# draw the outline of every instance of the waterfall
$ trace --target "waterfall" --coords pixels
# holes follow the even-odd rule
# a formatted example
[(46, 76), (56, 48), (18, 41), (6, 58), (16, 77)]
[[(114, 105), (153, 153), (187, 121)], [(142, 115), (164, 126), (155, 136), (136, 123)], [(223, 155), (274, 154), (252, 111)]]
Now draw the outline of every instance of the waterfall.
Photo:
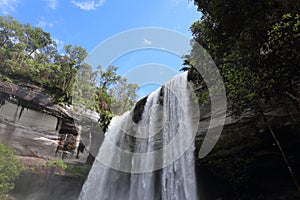
[(187, 72), (175, 77), (163, 86), (149, 95), (143, 109), (143, 112), (138, 122), (133, 121), (134, 110), (125, 113), (121, 116), (114, 117), (111, 122), (105, 135), (104, 141), (100, 148), (97, 156), (79, 197), (80, 200), (92, 200), (94, 199), (105, 200), (198, 200), (194, 158), (194, 139), (197, 132), (200, 115), (198, 105), (193, 97), (192, 89), (187, 80)]

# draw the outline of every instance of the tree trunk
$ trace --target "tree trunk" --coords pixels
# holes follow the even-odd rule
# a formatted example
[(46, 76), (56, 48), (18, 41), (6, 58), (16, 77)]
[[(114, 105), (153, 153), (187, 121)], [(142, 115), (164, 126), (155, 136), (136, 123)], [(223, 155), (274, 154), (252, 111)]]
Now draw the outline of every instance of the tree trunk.
[(290, 117), (293, 122), (297, 121), (296, 120), (296, 119), (293, 114), (292, 112), (286, 104), (286, 103), (283, 102), (283, 105)]
[(300, 112), (300, 98), (297, 97), (288, 92), (286, 92), (286, 94), (288, 98), (288, 100), (289, 98), (294, 105), (295, 105), (296, 109)]
[(280, 143), (271, 126), (268, 122), (266, 117), (263, 112), (262, 110), (261, 113), (261, 114), (265, 123), (268, 128), (268, 129), (270, 132), (278, 148), (285, 163), (293, 180), (294, 183), (298, 191), (300, 192), (300, 187), (296, 177), (295, 176), (295, 175), (287, 158), (285, 153), (284, 152)]

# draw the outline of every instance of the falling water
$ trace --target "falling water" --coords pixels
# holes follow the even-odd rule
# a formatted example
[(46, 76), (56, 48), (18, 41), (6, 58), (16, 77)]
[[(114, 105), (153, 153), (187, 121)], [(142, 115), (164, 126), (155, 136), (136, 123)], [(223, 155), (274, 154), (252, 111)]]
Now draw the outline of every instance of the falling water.
[(134, 111), (124, 113), (124, 115), (113, 118), (109, 127), (92, 168), (81, 192), (79, 199), (84, 200), (91, 200), (95, 199), (106, 200), (192, 200), (198, 200), (196, 178), (194, 164), (194, 138), (198, 128), (199, 116), (199, 111), (198, 106), (193, 97), (193, 92), (187, 81), (187, 72), (181, 75), (178, 75), (162, 87), (149, 95), (145, 104), (139, 121), (133, 121)]

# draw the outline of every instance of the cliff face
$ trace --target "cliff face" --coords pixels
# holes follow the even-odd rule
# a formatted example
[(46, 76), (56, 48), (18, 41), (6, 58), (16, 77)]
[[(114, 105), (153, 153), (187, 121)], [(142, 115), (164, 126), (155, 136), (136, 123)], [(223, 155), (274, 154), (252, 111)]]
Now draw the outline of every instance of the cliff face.
[[(300, 116), (299, 112), (290, 107), (279, 106), (265, 109), (265, 119), (253, 112), (248, 112), (239, 117), (232, 117), (229, 108), (222, 134), (213, 150), (207, 156), (202, 159), (198, 159), (199, 170), (207, 171), (212, 175), (208, 178), (199, 171), (201, 182), (205, 185), (215, 185), (215, 187), (205, 187), (212, 198), (224, 197), (230, 199), (299, 199), (299, 194), (283, 157), (268, 127), (270, 126), (275, 134), (285, 154), (298, 182), (300, 181), (300, 122)], [(196, 139), (197, 153), (201, 147), (209, 120), (210, 112), (209, 110), (203, 113), (199, 129), (199, 133)], [(212, 177), (217, 178), (216, 182), (212, 183)], [(230, 188), (224, 187), (225, 184)]]
[(59, 106), (54, 103), (51, 97), (51, 96), (46, 94), (43, 88), (38, 87), (34, 85), (20, 83), (18, 84), (1, 81), (0, 82), (0, 94), (1, 102), (5, 103), (4, 102), (9, 99), (14, 98), (17, 104), (23, 107), (32, 109), (33, 110), (41, 111), (46, 112), (51, 115), (60, 118), (62, 118), (70, 120), (73, 117), (66, 110)]
[[(235, 194), (245, 193), (240, 196), (259, 197), (263, 199), (273, 199), (279, 196), (285, 198), (287, 193), (295, 189), (286, 167), (263, 119), (259, 117), (254, 113), (248, 112), (237, 118), (232, 117), (230, 113), (227, 114), (225, 126), (217, 144), (207, 157), (197, 160), (198, 170), (198, 178), (202, 185), (209, 185), (213, 187), (205, 187), (207, 199), (231, 195), (227, 191), (233, 191), (231, 198), (236, 198)], [(0, 81), (0, 138), (2, 142), (15, 148), (18, 156), (31, 167), (41, 159), (45, 162), (62, 157), (62, 151), (56, 152), (60, 140), (59, 136), (69, 134), (76, 136), (80, 133), (88, 148), (96, 155), (98, 148), (104, 136), (99, 134), (96, 126), (99, 115), (91, 111), (80, 114), (73, 113), (71, 108), (61, 107), (53, 102), (51, 96), (46, 94), (41, 88), (26, 84), (16, 84)], [(300, 180), (300, 143), (299, 112), (281, 107), (265, 110), (266, 117), (279, 139), (296, 175), (297, 179)], [(196, 156), (200, 148), (209, 124), (211, 113), (209, 104), (201, 105), (201, 116), (199, 130), (196, 139)], [(146, 96), (136, 104), (134, 108), (133, 121), (137, 123), (141, 118), (147, 98)], [(76, 159), (71, 153), (67, 153), (66, 161), (79, 164), (85, 163), (89, 153), (85, 151)], [(212, 176), (208, 177), (200, 171), (206, 171)], [(37, 158), (32, 164), (28, 164), (32, 158)], [(25, 182), (20, 180), (20, 184)]]
[[(81, 147), (88, 146), (91, 150), (90, 138), (93, 132), (92, 128), (98, 124), (99, 115), (93, 111), (85, 110), (80, 110), (76, 112), (70, 107), (63, 107), (55, 103), (50, 95), (44, 89), (37, 86), (26, 83), (13, 83), (0, 81), (0, 111), (1, 119), (0, 130), (1, 132), (0, 137), (2, 142), (15, 148), (18, 156), (30, 156), (40, 158), (50, 159), (61, 158), (61, 154), (65, 157), (75, 161), (75, 153), (77, 147), (81, 140), (80, 136), (86, 143)], [(82, 156), (80, 162), (84, 163), (89, 152), (85, 151)]]
[[(219, 198), (232, 199), (242, 198), (249, 199), (299, 199), (300, 195), (296, 192), (297, 188), (281, 153), (270, 131), (270, 127), (275, 134), (290, 164), (289, 166), (293, 171), (298, 182), (300, 181), (300, 125), (300, 116), (299, 112), (294, 105), (287, 105), (279, 104), (276, 106), (267, 106), (264, 110), (264, 117), (254, 112), (249, 111), (244, 113), (238, 117), (233, 117), (229, 104), (224, 127), (221, 136), (213, 150), (205, 157), (197, 160), (197, 166), (198, 180), (205, 189), (201, 188), (203, 199), (215, 199)], [(201, 115), (198, 132), (196, 139), (196, 150), (195, 155), (197, 155), (203, 143), (212, 115), (209, 103), (203, 104), (200, 103)], [(138, 122), (143, 112), (146, 98), (139, 101), (134, 108), (133, 121)], [(191, 76), (189, 81), (193, 81)]]
[[(48, 199), (52, 198), (59, 199), (76, 199), (87, 174), (89, 166), (85, 164), (90, 152), (82, 149), (77, 158), (77, 147), (84, 133), (85, 139), (90, 138), (92, 133), (91, 126), (97, 124), (98, 114), (92, 111), (87, 110), (79, 114), (74, 112), (71, 107), (63, 107), (54, 103), (51, 96), (46, 93), (42, 88), (33, 85), (18, 83), (19, 84), (0, 81), (0, 141), (5, 144), (14, 148), (16, 156), (25, 166), (25, 170), (15, 183), (15, 188), (12, 194), (17, 199)], [(85, 145), (90, 149), (91, 145), (88, 140)]]

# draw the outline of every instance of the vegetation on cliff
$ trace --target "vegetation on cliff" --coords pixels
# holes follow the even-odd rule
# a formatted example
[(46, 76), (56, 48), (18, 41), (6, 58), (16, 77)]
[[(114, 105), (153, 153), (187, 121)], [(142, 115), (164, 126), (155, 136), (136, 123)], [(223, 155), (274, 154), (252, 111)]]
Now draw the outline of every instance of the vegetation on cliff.
[(14, 149), (0, 143), (0, 197), (1, 199), (5, 199), (8, 192), (14, 188), (15, 182), (14, 184), (15, 179), (19, 176), (23, 169), (23, 166), (14, 154)]
[(127, 80), (117, 75), (118, 67), (110, 66), (106, 69), (99, 66), (96, 70), (84, 62), (88, 53), (83, 47), (69, 44), (65, 45), (62, 50), (59, 49), (55, 40), (51, 38), (49, 33), (38, 27), (34, 27), (29, 24), (22, 24), (10, 16), (6, 17), (0, 15), (0, 80), (16, 83), (25, 83), (41, 87), (47, 93), (51, 95), (55, 103), (71, 104), (95, 110), (103, 116), (103, 124), (107, 125), (111, 117), (115, 114), (120, 114), (129, 109), (133, 106), (137, 99), (136, 91), (138, 88), (137, 84), (127, 83)]
[[(229, 105), (229, 113), (235, 117), (239, 117), (247, 112), (252, 112), (254, 122), (247, 131), (237, 127), (224, 133), (232, 136), (224, 136), (211, 154), (207, 157), (205, 162), (212, 168), (217, 168), (235, 186), (242, 186), (247, 178), (240, 173), (247, 173), (247, 168), (254, 158), (252, 153), (253, 147), (259, 147), (254, 141), (261, 141), (259, 129), (263, 129), (270, 134), (277, 149), (288, 169), (298, 190), (300, 190), (297, 178), (292, 169), (296, 166), (294, 161), (298, 156), (294, 151), (287, 151), (286, 143), (281, 144), (280, 139), (284, 133), (290, 135), (297, 132), (298, 128), (293, 127), (291, 133), (279, 132), (280, 127), (285, 127), (281, 122), (270, 117), (270, 112), (279, 108), (283, 109), (280, 114), (286, 113), (287, 123), (295, 124), (299, 123), (300, 99), (300, 72), (299, 67), (300, 59), (300, 29), (299, 2), (294, 0), (280, 1), (269, 0), (265, 1), (235, 0), (228, 1), (214, 0), (209, 1), (195, 0), (195, 4), (203, 15), (201, 19), (193, 24), (191, 28), (195, 41), (201, 45), (210, 54), (222, 76), (226, 89)], [(189, 70), (195, 82), (199, 84), (198, 88), (202, 88), (199, 98), (203, 101), (207, 101), (209, 97), (207, 91), (203, 90), (205, 84), (195, 69), (201, 65), (207, 71), (211, 70), (203, 65), (203, 57), (199, 56), (199, 51), (195, 44), (191, 55), (186, 56), (185, 64), (188, 65), (182, 70)], [(251, 142), (244, 138), (245, 133), (249, 137)], [(244, 149), (244, 144), (251, 145)], [(231, 148), (229, 144), (235, 144)], [(251, 131), (253, 128), (258, 130)]]
[[(23, 111), (26, 108), (47, 112), (59, 118), (63, 118), (66, 127), (67, 122), (71, 124), (71, 129), (77, 132), (69, 112), (59, 106), (73, 105), (74, 110), (83, 108), (93, 110), (99, 113), (100, 118), (99, 125), (105, 131), (112, 117), (117, 114), (121, 114), (132, 108), (138, 97), (136, 93), (138, 86), (129, 82), (117, 74), (118, 67), (110, 66), (106, 68), (100, 66), (95, 69), (84, 62), (88, 53), (83, 47), (69, 44), (65, 45), (63, 49), (59, 48), (56, 42), (49, 33), (38, 27), (34, 27), (29, 24), (22, 24), (16, 20), (11, 16), (0, 16), (0, 102), (2, 106), (8, 100), (21, 106)], [(12, 148), (0, 144), (0, 198), (3, 199), (8, 192), (14, 188), (14, 183), (15, 179), (21, 172), (22, 166), (15, 156)], [(84, 179), (89, 171), (90, 166), (67, 165), (62, 161), (49, 161), (46, 166), (52, 168), (57, 166), (67, 172), (70, 176), (77, 177)], [(52, 112), (66, 112), (68, 115), (61, 114)], [(49, 109), (54, 105), (56, 109)]]
[[(232, 105), (232, 111), (237, 115), (242, 114), (246, 109), (258, 110), (263, 107), (268, 103), (272, 105), (281, 104), (292, 103), (299, 106), (299, 89), (300, 73), (299, 69), (300, 57), (299, 53), (300, 43), (300, 29), (299, 2), (291, 0), (287, 1), (275, 1), (271, 0), (265, 1), (221, 1), (217, 0), (209, 1), (196, 1), (194, 3), (198, 6), (198, 10), (203, 13), (202, 19), (194, 23), (191, 28), (196, 42), (203, 46), (210, 55), (216, 64), (224, 80), (228, 97)], [(185, 63), (191, 66), (197, 66), (200, 62), (196, 47), (193, 53), (188, 57)]]

